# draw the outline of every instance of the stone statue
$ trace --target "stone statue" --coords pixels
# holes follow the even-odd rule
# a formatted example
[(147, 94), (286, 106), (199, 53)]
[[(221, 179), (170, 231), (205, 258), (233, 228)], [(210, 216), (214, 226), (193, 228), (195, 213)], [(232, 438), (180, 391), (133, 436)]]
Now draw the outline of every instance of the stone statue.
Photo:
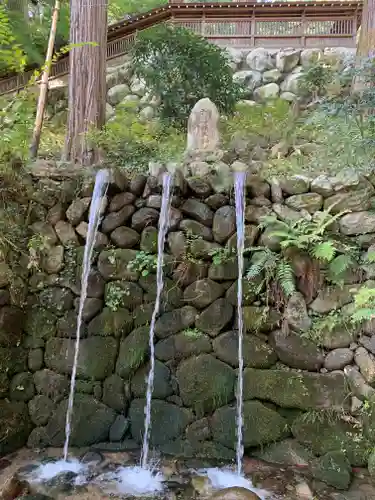
[(218, 149), (220, 141), (218, 126), (220, 115), (216, 105), (208, 98), (203, 98), (196, 103), (192, 110), (188, 121), (187, 152), (196, 152), (200, 151), (203, 153), (213, 152)]

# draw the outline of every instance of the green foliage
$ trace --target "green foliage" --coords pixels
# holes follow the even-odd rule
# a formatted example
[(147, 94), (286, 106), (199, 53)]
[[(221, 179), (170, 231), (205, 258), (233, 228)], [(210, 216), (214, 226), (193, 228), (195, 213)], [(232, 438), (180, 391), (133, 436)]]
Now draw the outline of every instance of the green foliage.
[(136, 75), (145, 82), (148, 87), (161, 98), (160, 114), (163, 119), (179, 126), (185, 125), (191, 109), (198, 100), (204, 97), (209, 97), (217, 106), (221, 113), (230, 114), (234, 111), (235, 105), (241, 95), (241, 87), (233, 82), (232, 71), (229, 65), (227, 56), (218, 47), (187, 29), (178, 28), (165, 25), (161, 25), (154, 28), (141, 32), (133, 49), (133, 58)]
[(352, 315), (352, 321), (355, 323), (361, 323), (365, 321), (372, 320), (375, 318), (375, 288), (371, 288), (363, 285), (354, 297), (354, 307), (355, 309)]
[(256, 294), (260, 294), (265, 287), (268, 292), (271, 282), (277, 283), (285, 296), (288, 297), (292, 295), (296, 290), (295, 278), (293, 269), (289, 261), (281, 254), (272, 251), (266, 247), (255, 247), (245, 250), (248, 252), (253, 252), (253, 260), (246, 274), (246, 278), (250, 281), (254, 283), (254, 290)]
[(235, 256), (236, 252), (237, 251), (233, 248), (228, 247), (225, 247), (221, 248), (216, 248), (210, 251), (209, 253), (212, 258), (212, 261), (214, 265), (220, 265), (230, 260)]
[(12, 71), (21, 72), (25, 66), (26, 62), (26, 58), (25, 55), (13, 32), (8, 14), (4, 5), (0, 4), (0, 73), (5, 70)]
[(311, 96), (315, 99), (319, 96), (322, 96), (326, 91), (327, 87), (333, 80), (337, 71), (335, 67), (328, 61), (324, 60), (324, 58), (319, 57), (314, 61), (312, 61), (310, 65), (303, 71), (299, 81), (299, 85), (301, 89), (306, 95)]
[[(335, 221), (339, 219), (345, 212), (341, 212), (332, 216), (329, 209), (321, 212), (316, 212), (311, 219), (302, 218), (295, 221), (286, 222), (280, 221), (274, 216), (265, 217), (260, 225), (263, 228), (271, 227), (277, 225), (276, 229), (270, 231), (270, 236), (278, 238), (282, 249), (286, 249), (292, 247), (306, 252), (312, 257), (323, 263), (328, 264), (332, 262), (338, 251), (342, 246), (334, 237), (327, 239), (326, 233)], [(340, 266), (344, 264), (344, 260), (340, 260)], [(334, 269), (339, 266), (335, 263)]]
[(342, 311), (333, 310), (329, 313), (322, 316), (317, 316), (313, 319), (311, 327), (308, 331), (300, 333), (300, 335), (311, 340), (319, 346), (322, 346), (323, 338), (334, 334), (335, 330), (339, 327), (344, 328), (350, 328), (350, 319), (344, 315)]
[(250, 106), (246, 104), (238, 103), (235, 108), (233, 116), (223, 118), (221, 125), (221, 132), (223, 136), (224, 143), (228, 144), (235, 134), (240, 134), (246, 138), (246, 136), (255, 134), (265, 138), (268, 142), (275, 142), (289, 138), (293, 134), (297, 124), (291, 112), (289, 103), (281, 99), (277, 99), (271, 102)]
[(163, 162), (177, 160), (184, 150), (185, 142), (185, 137), (179, 132), (156, 121), (143, 123), (139, 120), (135, 108), (128, 106), (118, 106), (116, 110), (116, 116), (112, 119), (100, 130), (92, 130), (91, 137), (93, 141), (105, 154), (105, 161), (109, 164), (132, 171), (147, 171), (149, 161), (153, 160)]
[(110, 283), (108, 286), (105, 299), (105, 304), (110, 310), (114, 312), (118, 310), (121, 306), (123, 297), (130, 293), (114, 283)]
[(134, 259), (129, 262), (128, 266), (127, 266), (129, 270), (141, 272), (141, 276), (148, 276), (152, 272), (156, 271), (157, 265), (157, 255), (151, 254), (147, 252), (142, 251), (138, 251)]

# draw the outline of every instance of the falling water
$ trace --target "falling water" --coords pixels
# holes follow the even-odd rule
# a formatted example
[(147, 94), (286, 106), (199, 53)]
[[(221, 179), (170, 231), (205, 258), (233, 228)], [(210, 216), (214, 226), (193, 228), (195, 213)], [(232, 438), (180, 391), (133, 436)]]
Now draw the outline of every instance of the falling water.
[(156, 275), (157, 287), (155, 304), (152, 316), (149, 334), (150, 360), (150, 367), (147, 382), (146, 402), (145, 413), (145, 421), (141, 461), (141, 467), (146, 469), (148, 465), (149, 443), (149, 438), (151, 423), (151, 402), (153, 389), (155, 361), (154, 344), (154, 331), (157, 316), (159, 312), (161, 295), (163, 288), (163, 275), (164, 245), (166, 234), (169, 224), (169, 213), (171, 196), (172, 176), (166, 173), (163, 176), (163, 182), (162, 201), (159, 220), (158, 235), (157, 274)]
[(96, 176), (94, 190), (91, 202), (86, 243), (85, 245), (81, 279), (81, 291), (77, 321), (75, 349), (71, 379), (70, 391), (66, 416), (64, 452), (64, 461), (66, 461), (68, 456), (68, 450), (71, 431), (71, 421), (73, 410), (74, 394), (79, 351), (80, 335), (83, 311), (87, 295), (88, 279), (91, 267), (91, 261), (100, 219), (100, 215), (103, 197), (107, 190), (109, 179), (109, 172), (106, 170), (100, 170)]
[(243, 347), (243, 326), (242, 303), (242, 285), (244, 262), (243, 256), (244, 250), (244, 239), (245, 235), (244, 228), (245, 190), (246, 172), (234, 172), (235, 201), (236, 218), (237, 234), (237, 248), (238, 270), (237, 293), (238, 333), (238, 356), (239, 366), (238, 370), (237, 403), (237, 416), (236, 420), (237, 428), (237, 437), (236, 456), (237, 474), (241, 476), (242, 470), (242, 462), (244, 453), (243, 438)]

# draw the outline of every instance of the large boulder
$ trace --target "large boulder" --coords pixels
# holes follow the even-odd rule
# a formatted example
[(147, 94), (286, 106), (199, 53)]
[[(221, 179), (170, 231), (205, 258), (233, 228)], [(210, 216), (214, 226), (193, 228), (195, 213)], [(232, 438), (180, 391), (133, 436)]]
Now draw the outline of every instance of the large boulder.
[(309, 419), (309, 415), (303, 414), (295, 419), (292, 426), (292, 431), (295, 438), (302, 444), (310, 448), (315, 455), (323, 455), (329, 452), (344, 451), (350, 463), (355, 466), (362, 466), (366, 464), (371, 447), (370, 443), (360, 428), (354, 423), (346, 421), (337, 414), (333, 425), (330, 414), (323, 413), (317, 418), (313, 418), (313, 413)]
[(212, 349), (210, 338), (205, 334), (196, 328), (190, 328), (169, 337), (158, 342), (155, 347), (155, 354), (158, 359), (162, 361), (167, 361), (171, 360), (175, 361), (192, 356), (196, 356), (205, 353), (210, 353)]
[[(277, 355), (270, 345), (257, 337), (246, 335), (243, 339), (243, 354), (244, 364), (246, 367), (259, 368), (270, 368), (277, 360)], [(238, 332), (233, 330), (219, 335), (213, 342), (214, 353), (222, 361), (234, 367), (238, 367), (239, 363), (238, 358)]]
[(2, 456), (13, 452), (24, 446), (27, 442), (28, 436), (32, 429), (32, 424), (28, 413), (28, 409), (26, 404), (22, 402), (10, 402), (6, 400), (0, 400), (0, 456)]
[(288, 73), (294, 69), (298, 64), (300, 59), (300, 55), (301, 51), (293, 49), (281, 49), (276, 55), (276, 68), (282, 73)]
[(271, 333), (271, 344), (274, 348), (280, 360), (285, 364), (293, 368), (302, 369), (312, 371), (318, 371), (322, 366), (324, 361), (324, 357), (320, 349), (312, 341), (292, 332), (286, 335), (280, 330)]
[[(245, 401), (243, 407), (244, 426), (243, 433), (243, 440), (245, 448), (267, 444), (277, 440), (283, 435), (287, 422), (279, 413), (265, 406), (260, 401)], [(212, 417), (211, 421), (213, 440), (218, 442), (229, 448), (234, 448), (236, 444), (236, 408), (233, 406), (224, 406), (215, 411)]]
[[(159, 400), (154, 400), (151, 409), (151, 420), (152, 424), (150, 434), (150, 445), (157, 446), (165, 444), (181, 436), (191, 419), (191, 414), (188, 410), (167, 402)], [(136, 399), (132, 401), (129, 412), (132, 436), (140, 445), (142, 443), (144, 430), (144, 409), (146, 405), (145, 399)]]
[(182, 205), (181, 210), (182, 212), (190, 217), (195, 220), (196, 220), (206, 226), (210, 227), (212, 224), (214, 215), (211, 209), (204, 203), (196, 199), (190, 198)]
[[(173, 394), (173, 390), (171, 382), (171, 374), (169, 368), (158, 360), (155, 360), (154, 377), (152, 397), (156, 399), (164, 399)], [(131, 384), (131, 391), (134, 397), (138, 398), (142, 398), (146, 395), (147, 389), (147, 380), (150, 368), (150, 364), (148, 363), (137, 370), (132, 379)]]
[(199, 413), (209, 413), (216, 408), (230, 402), (234, 396), (235, 372), (227, 365), (209, 354), (204, 354), (190, 358), (181, 362), (177, 369), (176, 375), (180, 391), (180, 395), (185, 406), (193, 407)]
[(244, 399), (252, 399), (256, 398), (272, 402), (280, 406), (288, 408), (298, 408), (303, 410), (318, 409), (328, 409), (340, 411), (344, 408), (349, 408), (350, 404), (349, 399), (349, 390), (343, 373), (339, 372), (327, 374), (323, 374), (278, 370), (259, 370), (251, 368), (246, 368), (244, 372)]
[[(114, 369), (117, 353), (117, 343), (114, 338), (108, 337), (93, 336), (82, 340), (81, 339), (78, 359), (77, 372), (77, 376), (87, 379), (102, 380), (111, 374)], [(52, 338), (46, 343), (45, 356), (45, 363), (48, 368), (62, 374), (70, 374), (72, 370), (75, 350), (75, 341), (72, 339)]]
[(250, 51), (246, 58), (246, 64), (250, 69), (261, 72), (274, 68), (275, 65), (270, 52), (263, 48), (257, 48)]
[(230, 206), (225, 206), (218, 209), (215, 213), (213, 220), (213, 225), (212, 229), (214, 238), (218, 243), (222, 244), (226, 242), (231, 235), (235, 232), (236, 226), (236, 216), (234, 207)]
[(184, 294), (184, 300), (190, 304), (198, 308), (198, 309), (202, 309), (208, 306), (213, 302), (224, 294), (224, 290), (223, 286), (217, 283), (210, 279), (203, 279), (194, 282), (185, 289)]
[(119, 354), (116, 365), (116, 373), (121, 377), (127, 379), (131, 374), (137, 370), (144, 360), (148, 351), (149, 343), (149, 327), (139, 327), (131, 332), (120, 344)]
[(373, 212), (361, 211), (362, 212), (350, 213), (345, 215), (340, 219), (339, 224), (340, 230), (343, 234), (348, 236), (364, 234), (371, 233), (375, 233), (375, 215)]
[[(116, 412), (112, 409), (88, 395), (77, 393), (74, 399), (74, 410), (72, 414), (70, 444), (77, 447), (89, 446), (107, 440), (109, 435), (109, 430), (116, 417)], [(68, 400), (64, 399), (57, 407), (46, 427), (46, 431), (50, 445), (55, 447), (63, 445), (65, 440), (65, 421), (68, 404)]]
[(132, 281), (137, 281), (139, 276), (139, 272), (129, 269), (129, 263), (136, 258), (137, 252), (131, 249), (114, 249), (112, 250), (105, 250), (100, 253), (98, 260), (98, 269), (105, 280), (115, 279), (120, 279)]
[(195, 324), (194, 323), (198, 313), (194, 307), (190, 306), (184, 306), (183, 308), (177, 309), (173, 311), (165, 313), (158, 318), (155, 325), (155, 334), (160, 338), (164, 338), (190, 327)]
[(197, 328), (213, 337), (217, 336), (227, 325), (231, 322), (233, 314), (233, 307), (226, 299), (222, 298), (216, 300), (210, 305), (200, 314), (195, 323)]
[(88, 335), (121, 337), (127, 335), (132, 329), (133, 321), (133, 317), (129, 310), (125, 308), (119, 308), (113, 312), (110, 308), (106, 307), (103, 311), (90, 322), (88, 328)]

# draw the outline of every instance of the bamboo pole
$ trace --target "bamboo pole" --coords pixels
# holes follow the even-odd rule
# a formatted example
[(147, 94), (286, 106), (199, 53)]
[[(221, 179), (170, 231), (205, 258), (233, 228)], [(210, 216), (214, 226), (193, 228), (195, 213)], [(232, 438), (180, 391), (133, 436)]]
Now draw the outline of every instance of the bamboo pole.
[(51, 26), (45, 63), (40, 83), (40, 91), (38, 100), (36, 118), (33, 132), (33, 136), (30, 148), (30, 155), (33, 160), (37, 157), (40, 140), (45, 108), (47, 101), (48, 87), (48, 83), (52, 60), (53, 52), (55, 41), (57, 24), (60, 7), (60, 0), (55, 0), (54, 10), (53, 10)]

